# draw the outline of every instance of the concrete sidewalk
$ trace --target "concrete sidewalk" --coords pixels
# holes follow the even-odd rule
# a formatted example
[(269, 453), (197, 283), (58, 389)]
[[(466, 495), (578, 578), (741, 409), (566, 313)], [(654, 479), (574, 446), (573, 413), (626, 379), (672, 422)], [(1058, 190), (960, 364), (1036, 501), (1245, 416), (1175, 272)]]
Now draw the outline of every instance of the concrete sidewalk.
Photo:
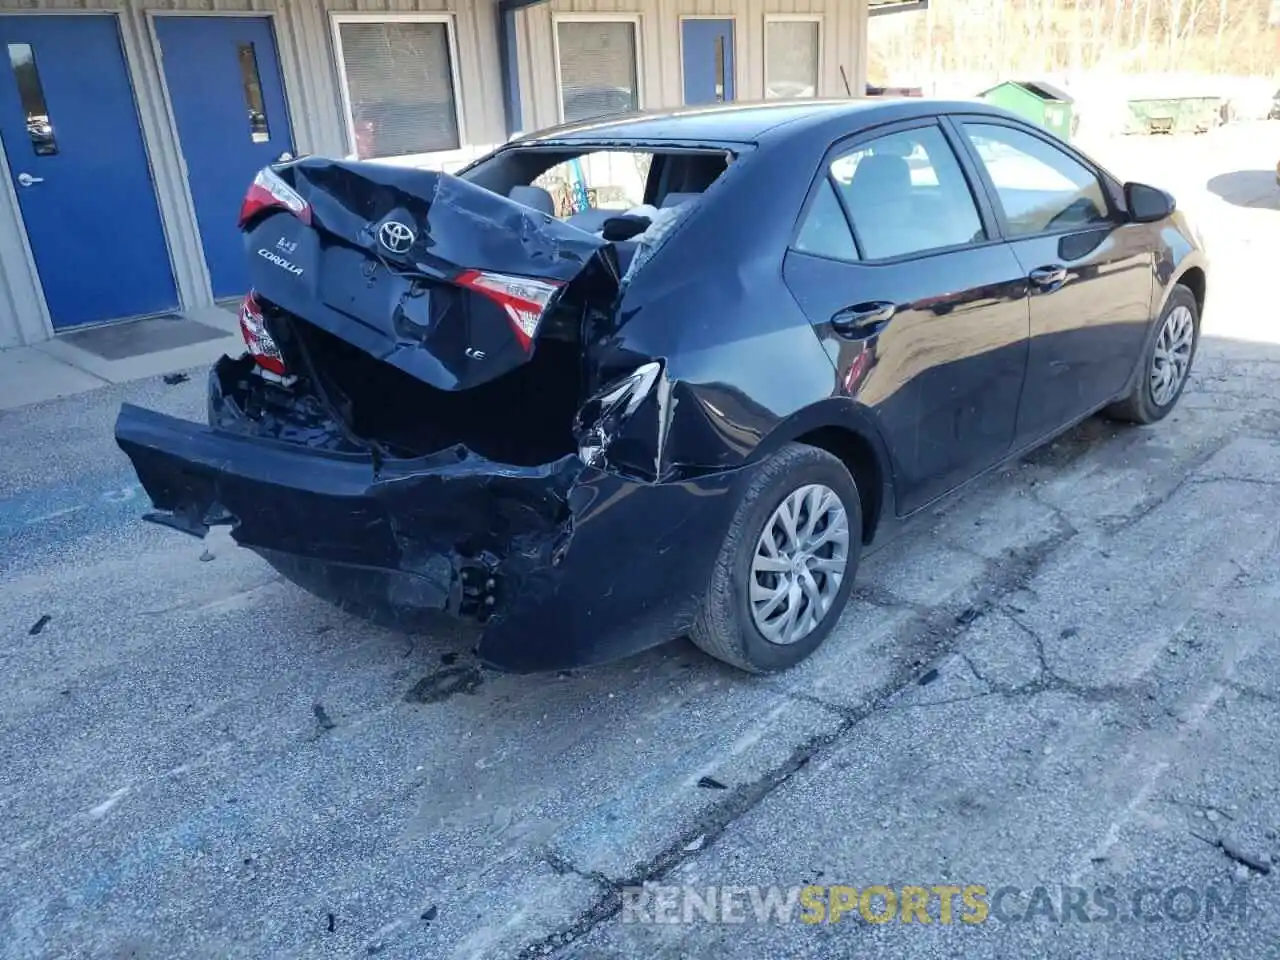
[(236, 317), (232, 310), (218, 307), (171, 317), (153, 318), (66, 332), (51, 340), (33, 345), (0, 350), (0, 410), (10, 410), (40, 402), (81, 393), (109, 384), (116, 384), (207, 365), (225, 353), (237, 353), (243, 350)]

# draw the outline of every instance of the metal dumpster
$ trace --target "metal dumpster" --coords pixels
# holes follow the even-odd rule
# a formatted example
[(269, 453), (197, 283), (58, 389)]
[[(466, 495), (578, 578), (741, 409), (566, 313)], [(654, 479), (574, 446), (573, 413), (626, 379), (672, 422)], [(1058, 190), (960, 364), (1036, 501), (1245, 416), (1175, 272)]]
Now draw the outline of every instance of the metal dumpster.
[(1220, 124), (1223, 120), (1225, 103), (1222, 97), (1173, 97), (1157, 99), (1140, 99), (1128, 101), (1128, 118), (1125, 129), (1126, 133), (1166, 134), (1183, 133), (1203, 133)]

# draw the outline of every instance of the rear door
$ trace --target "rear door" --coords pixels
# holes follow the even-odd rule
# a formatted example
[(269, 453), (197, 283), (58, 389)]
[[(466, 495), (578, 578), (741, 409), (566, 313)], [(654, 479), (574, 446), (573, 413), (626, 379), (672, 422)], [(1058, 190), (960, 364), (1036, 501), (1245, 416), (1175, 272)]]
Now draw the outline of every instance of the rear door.
[(131, 83), (114, 15), (32, 15), (0, 16), (0, 48), (8, 57), (0, 71), (0, 134), (26, 232), (55, 329), (173, 310), (179, 303)]
[(825, 342), (839, 367), (845, 391), (874, 412), (894, 463), (899, 511), (912, 511), (1004, 457), (1010, 449), (1026, 363), (1028, 320), (1025, 272), (1007, 245), (997, 239), (988, 202), (961, 166), (950, 134), (935, 120), (887, 127), (835, 145), (823, 162), (783, 270), (787, 284)]
[(250, 283), (243, 242), (237, 229), (236, 216), (247, 187), (259, 169), (293, 153), (294, 149), (271, 20), (267, 17), (241, 17), (164, 15), (155, 19), (170, 104), (173, 110), (214, 295), (220, 299), (244, 294)]
[(683, 87), (683, 102), (688, 105), (734, 101), (734, 20), (694, 16), (681, 18), (681, 40)]
[(1003, 232), (1029, 280), (1031, 331), (1027, 383), (1018, 417), (1017, 446), (1029, 445), (1108, 402), (1122, 391), (1138, 359), (1150, 321), (1154, 257), (1149, 226), (1127, 222), (1097, 170), (1055, 138), (1012, 121), (974, 116), (955, 120), (993, 199)]

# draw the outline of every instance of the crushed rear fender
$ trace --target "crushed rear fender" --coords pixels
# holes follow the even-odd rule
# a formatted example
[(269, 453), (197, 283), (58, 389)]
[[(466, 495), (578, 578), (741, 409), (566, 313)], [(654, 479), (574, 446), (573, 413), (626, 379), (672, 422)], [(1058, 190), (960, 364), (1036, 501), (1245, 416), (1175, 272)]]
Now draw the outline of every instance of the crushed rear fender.
[[(127, 404), (122, 405), (114, 433), (156, 509), (145, 518), (202, 538), (214, 525), (230, 525), (233, 539), (242, 546), (346, 566), (396, 571), (421, 579), (415, 605), (483, 616), (497, 608), (499, 595), (482, 593), (501, 561), (514, 555), (526, 558), (529, 566), (553, 563), (573, 534), (567, 493), (584, 468), (572, 455), (537, 467), (518, 467), (489, 460), (458, 444), (423, 458), (377, 462), (367, 451), (346, 444), (339, 429), (318, 410), (306, 410), (303, 418), (278, 419), (257, 410), (258, 420), (248, 420), (234, 398), (223, 392), (221, 374), (240, 362), (223, 359), (210, 377), (210, 427)], [(482, 585), (470, 606), (462, 588), (462, 578)], [(503, 579), (506, 589), (519, 589), (520, 563)]]
[(531, 468), (491, 461), (460, 445), (415, 460), (376, 461), (366, 450), (348, 448), (337, 427), (312, 408), (301, 418), (281, 420), (262, 410), (248, 423), (236, 398), (222, 391), (223, 377), (233, 380), (240, 361), (223, 358), (210, 376), (210, 427), (125, 404), (118, 415), (115, 434), (155, 507), (148, 519), (201, 537), (214, 525), (229, 525), (233, 540), (275, 562), (279, 556), (326, 565), (326, 577), (343, 581), (351, 599), (397, 610), (437, 610), (483, 623), (480, 658), (502, 669), (518, 671), (557, 669), (611, 660), (678, 636), (690, 629), (738, 497), (742, 469), (666, 481), (647, 481), (584, 465), (576, 455)]

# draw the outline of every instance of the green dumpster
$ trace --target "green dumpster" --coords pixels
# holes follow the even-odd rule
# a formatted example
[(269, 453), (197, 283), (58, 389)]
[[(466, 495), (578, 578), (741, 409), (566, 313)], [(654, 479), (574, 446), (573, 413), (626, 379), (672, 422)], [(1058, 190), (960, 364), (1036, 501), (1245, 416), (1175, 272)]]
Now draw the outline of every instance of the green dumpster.
[(1125, 133), (1202, 133), (1222, 123), (1224, 100), (1220, 97), (1173, 97), (1160, 99), (1141, 99), (1128, 101), (1129, 114), (1125, 129)]
[(1074, 99), (1064, 91), (1044, 81), (1010, 80), (1001, 83), (979, 94), (980, 99), (1010, 111), (1056, 135), (1064, 141), (1069, 140), (1073, 131)]

